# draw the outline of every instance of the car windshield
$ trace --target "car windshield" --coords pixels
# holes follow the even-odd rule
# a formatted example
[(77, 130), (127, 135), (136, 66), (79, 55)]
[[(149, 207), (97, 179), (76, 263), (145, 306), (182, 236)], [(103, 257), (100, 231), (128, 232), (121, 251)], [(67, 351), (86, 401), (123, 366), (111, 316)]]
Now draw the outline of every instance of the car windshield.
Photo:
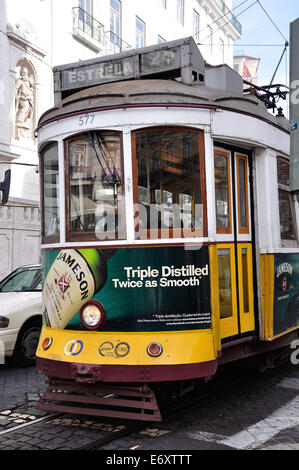
[(42, 274), (41, 269), (26, 269), (19, 271), (8, 278), (6, 282), (4, 282), (0, 289), (0, 292), (5, 292), (28, 291), (40, 291), (42, 288)]

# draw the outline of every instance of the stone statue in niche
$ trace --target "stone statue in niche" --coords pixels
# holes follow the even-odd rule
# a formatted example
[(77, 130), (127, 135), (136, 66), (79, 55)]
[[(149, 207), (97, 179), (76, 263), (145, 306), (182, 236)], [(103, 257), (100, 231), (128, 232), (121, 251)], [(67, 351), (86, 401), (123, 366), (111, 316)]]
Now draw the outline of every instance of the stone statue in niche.
[(20, 75), (16, 82), (16, 94), (15, 92), (16, 102), (15, 104), (16, 108), (16, 139), (29, 138), (33, 138), (33, 130), (34, 108), (34, 83), (33, 79), (29, 75), (29, 71), (27, 67), (22, 65), (20, 68)]

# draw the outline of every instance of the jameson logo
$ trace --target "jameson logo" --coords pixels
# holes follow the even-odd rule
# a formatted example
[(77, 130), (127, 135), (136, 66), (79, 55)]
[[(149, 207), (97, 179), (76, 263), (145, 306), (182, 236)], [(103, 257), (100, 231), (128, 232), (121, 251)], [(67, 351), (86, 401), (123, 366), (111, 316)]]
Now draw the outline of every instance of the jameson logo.
[(83, 304), (92, 297), (95, 289), (95, 281), (87, 263), (83, 257), (75, 250), (62, 250), (56, 257), (49, 270), (45, 279), (43, 291), (44, 315), (47, 326), (55, 328), (64, 328), (68, 323), (80, 309)]
[[(73, 258), (69, 253), (61, 252), (57, 258), (57, 260), (64, 261), (75, 275), (75, 279), (78, 281), (81, 294), (81, 300), (88, 298), (88, 284), (85, 273), (82, 269), (80, 265), (75, 258)], [(60, 291), (63, 295), (68, 288), (72, 277), (70, 273), (66, 273), (58, 280), (55, 281)]]
[(112, 279), (113, 285), (116, 288), (139, 288), (144, 287), (148, 288), (153, 287), (180, 287), (199, 286), (201, 278), (209, 275), (209, 268), (207, 263), (204, 267), (197, 267), (194, 265), (184, 265), (180, 267), (175, 267), (174, 265), (168, 266), (163, 266), (159, 269), (154, 269), (149, 266), (142, 268), (124, 267), (123, 270), (125, 271), (126, 279), (122, 280), (116, 278)]
[(292, 275), (293, 271), (293, 268), (291, 264), (286, 262), (285, 263), (281, 263), (277, 268), (276, 271), (276, 275), (277, 279), (281, 275), (286, 273)]

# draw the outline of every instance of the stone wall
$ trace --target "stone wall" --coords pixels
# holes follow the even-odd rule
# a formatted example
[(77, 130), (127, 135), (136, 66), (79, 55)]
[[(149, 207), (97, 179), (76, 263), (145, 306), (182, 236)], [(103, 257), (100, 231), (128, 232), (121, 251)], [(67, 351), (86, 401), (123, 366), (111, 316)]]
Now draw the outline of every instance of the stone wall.
[(40, 264), (40, 210), (38, 205), (29, 204), (26, 200), (10, 200), (8, 205), (4, 206), (0, 206), (0, 281), (13, 270), (20, 266), (27, 264)]

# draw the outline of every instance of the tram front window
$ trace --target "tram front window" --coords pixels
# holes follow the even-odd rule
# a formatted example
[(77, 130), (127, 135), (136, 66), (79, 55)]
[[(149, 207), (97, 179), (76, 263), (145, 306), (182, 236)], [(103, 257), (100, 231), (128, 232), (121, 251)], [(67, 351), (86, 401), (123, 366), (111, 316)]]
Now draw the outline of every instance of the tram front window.
[(68, 140), (68, 156), (69, 186), (68, 209), (69, 215), (68, 224), (68, 238), (72, 240), (78, 237), (86, 239), (97, 239), (101, 240), (125, 238), (124, 227), (124, 200), (123, 196), (122, 171), (120, 136), (118, 133), (91, 132)]
[(160, 129), (135, 132), (135, 152), (137, 175), (135, 182), (135, 230), (137, 238), (147, 238), (182, 237), (203, 236), (205, 231), (205, 193), (203, 135), (201, 131), (193, 131), (177, 129)]

